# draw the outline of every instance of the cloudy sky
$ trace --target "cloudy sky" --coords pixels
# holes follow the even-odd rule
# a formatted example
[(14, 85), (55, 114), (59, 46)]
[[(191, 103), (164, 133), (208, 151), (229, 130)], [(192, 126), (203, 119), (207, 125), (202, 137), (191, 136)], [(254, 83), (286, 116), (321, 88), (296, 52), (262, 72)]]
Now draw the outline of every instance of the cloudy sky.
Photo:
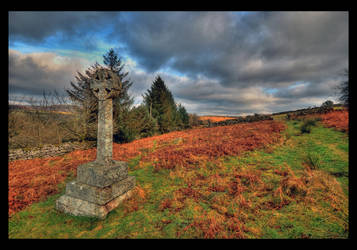
[(129, 93), (135, 97), (135, 104), (141, 103), (143, 94), (150, 86), (157, 75), (161, 76), (173, 94), (176, 102), (183, 104), (188, 112), (203, 115), (243, 115), (255, 113), (270, 113), (321, 105), (326, 99), (337, 101), (335, 86), (341, 82), (341, 75), (348, 66), (348, 12), (342, 12), (44, 12), (9, 12), (9, 102), (13, 102), (24, 96), (40, 97), (44, 89), (50, 91), (55, 89), (63, 94), (65, 88), (69, 88), (77, 71), (82, 72), (96, 62), (103, 64), (103, 55), (111, 48), (115, 48), (125, 63), (125, 69), (133, 83)]

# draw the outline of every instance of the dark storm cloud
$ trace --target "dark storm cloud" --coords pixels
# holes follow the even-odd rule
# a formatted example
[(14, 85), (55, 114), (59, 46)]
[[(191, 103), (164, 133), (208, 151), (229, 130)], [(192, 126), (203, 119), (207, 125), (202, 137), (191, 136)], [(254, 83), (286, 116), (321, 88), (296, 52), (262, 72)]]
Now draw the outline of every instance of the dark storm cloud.
[(87, 39), (86, 45), (90, 48), (94, 46), (91, 42), (91, 37), (89, 34), (95, 31), (99, 31), (104, 28), (108, 27), (108, 24), (115, 21), (119, 14), (118, 12), (73, 12), (69, 11), (61, 12), (45, 12), (41, 11), (37, 12), (32, 12), (26, 11), (24, 12), (9, 12), (9, 30), (10, 40), (20, 40), (25, 42), (36, 43), (42, 42), (47, 38), (54, 35), (60, 35), (61, 39), (68, 40), (74, 39), (76, 38)]
[[(185, 104), (188, 111), (200, 114), (229, 114), (269, 112), (276, 112), (320, 104), (334, 93), (334, 87), (340, 82), (338, 76), (348, 65), (348, 12), (250, 12), (246, 13), (224, 12), (126, 12), (122, 13), (98, 12), (59, 12), (20, 13), (9, 12), (9, 32), (10, 40), (39, 44), (56, 33), (61, 39), (76, 40), (87, 50), (95, 49), (97, 39), (103, 39), (110, 44), (117, 44), (123, 53), (138, 64), (129, 70), (129, 75), (134, 83), (130, 90), (134, 96), (139, 97), (149, 88), (156, 75), (160, 74), (178, 101)], [(17, 70), (10, 71), (10, 86), (18, 91), (38, 92), (42, 87), (51, 86), (53, 82), (68, 82), (74, 71), (65, 66), (45, 70), (45, 64), (39, 62), (46, 60), (53, 62), (52, 56), (35, 56), (12, 59), (12, 68)], [(103, 37), (103, 30), (109, 30), (112, 26), (112, 32)], [(69, 74), (68, 80), (63, 78), (65, 74)], [(274, 92), (268, 91), (275, 88)]]
[(178, 71), (194, 77), (198, 74), (203, 74), (209, 77), (220, 79), (222, 85), (231, 86), (244, 86), (248, 84), (260, 84), (284, 86), (288, 85), (295, 81), (304, 81), (317, 82), (339, 72), (343, 67), (347, 67), (348, 49), (348, 14), (339, 12), (277, 12), (249, 13), (245, 15), (227, 12), (170, 12), (166, 13), (148, 12), (131, 13), (130, 22), (123, 18), (117, 27), (120, 31), (120, 35), (127, 45), (130, 52), (138, 61), (140, 65), (153, 72), (164, 66), (169, 66)]
[(333, 97), (337, 92), (336, 86), (337, 86), (343, 81), (342, 77), (335, 77), (328, 80), (321, 82), (312, 84), (310, 83), (299, 83), (294, 86), (281, 88), (274, 94), (275, 97), (280, 98), (289, 98), (293, 99), (317, 97)]
[(266, 85), (272, 87), (286, 86), (296, 81), (318, 82), (335, 74), (347, 65), (348, 51), (348, 13), (342, 12), (250, 12), (246, 13), (220, 12), (126, 12), (122, 13), (106, 12), (9, 12), (9, 27), (10, 37), (32, 41), (40, 41), (61, 31), (68, 39), (77, 36), (86, 41), (82, 43), (90, 49), (95, 47), (95, 39), (88, 34), (114, 25), (113, 33), (105, 38), (111, 42), (115, 40), (123, 42), (126, 46), (127, 52), (136, 59), (140, 66), (152, 73), (163, 67), (170, 67), (193, 78), (200, 74), (219, 80), (223, 86), (245, 86), (249, 84)]
[(266, 25), (268, 32), (264, 42), (266, 45), (262, 52), (263, 56), (269, 58), (289, 57), (298, 58), (308, 55), (325, 55), (328, 50), (330, 55), (347, 53), (348, 31), (348, 14), (344, 12), (279, 12), (274, 15), (271, 15)]
[[(222, 52), (229, 48), (236, 37), (231, 37), (231, 28), (234, 20), (230, 17), (230, 13), (223, 14), (208, 12), (140, 12), (138, 13), (131, 13), (130, 20), (123, 18), (118, 24), (116, 29), (121, 31), (112, 35), (119, 34), (122, 39), (126, 42), (131, 54), (135, 57), (143, 67), (152, 72), (157, 70), (163, 65), (168, 64), (175, 66), (178, 70), (186, 71), (199, 72), (204, 69), (204, 65), (219, 57)], [(227, 42), (222, 44), (223, 39)]]

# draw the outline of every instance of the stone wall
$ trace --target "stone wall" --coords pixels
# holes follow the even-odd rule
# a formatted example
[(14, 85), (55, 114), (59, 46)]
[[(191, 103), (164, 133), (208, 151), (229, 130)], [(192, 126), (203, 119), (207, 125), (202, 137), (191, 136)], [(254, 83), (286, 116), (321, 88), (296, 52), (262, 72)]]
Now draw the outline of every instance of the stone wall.
[(73, 142), (69, 143), (65, 143), (58, 145), (45, 145), (41, 147), (34, 148), (28, 149), (9, 149), (8, 156), (8, 160), (11, 161), (22, 159), (44, 158), (49, 157), (58, 156), (80, 149), (87, 149), (95, 147), (96, 146), (92, 143), (86, 143)]

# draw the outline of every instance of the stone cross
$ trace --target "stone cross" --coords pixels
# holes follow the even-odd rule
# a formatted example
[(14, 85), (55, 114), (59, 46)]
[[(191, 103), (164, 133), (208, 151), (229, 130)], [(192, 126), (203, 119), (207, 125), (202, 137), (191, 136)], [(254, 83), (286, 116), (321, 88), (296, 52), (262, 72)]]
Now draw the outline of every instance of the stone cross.
[(98, 99), (98, 120), (97, 143), (97, 151), (96, 162), (102, 164), (112, 164), (112, 154), (113, 132), (113, 110), (112, 99), (120, 94), (122, 87), (122, 83), (118, 75), (116, 75), (113, 71), (103, 68), (99, 68), (94, 74), (90, 81), (90, 88), (93, 93)]
[(122, 87), (120, 79), (114, 72), (100, 67), (93, 75), (90, 85), (91, 90), (98, 100), (99, 104), (98, 111), (97, 157), (95, 161), (82, 164), (77, 167), (77, 179), (66, 184), (66, 193), (56, 200), (56, 210), (77, 216), (86, 216), (104, 219), (109, 212), (114, 209), (124, 200), (131, 196), (136, 181), (135, 176), (128, 176), (128, 166), (127, 162), (121, 161), (113, 161), (112, 156), (113, 115), (112, 99), (120, 94)]

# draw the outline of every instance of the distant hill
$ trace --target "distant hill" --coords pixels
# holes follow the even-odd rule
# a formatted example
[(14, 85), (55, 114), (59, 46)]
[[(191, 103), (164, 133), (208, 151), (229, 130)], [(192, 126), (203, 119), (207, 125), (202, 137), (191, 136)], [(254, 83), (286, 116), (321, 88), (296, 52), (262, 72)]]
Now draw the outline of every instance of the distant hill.
[[(9, 104), (8, 106), (9, 110), (30, 110), (28, 111), (35, 110), (40, 110), (45, 108), (43, 106), (29, 105), (23, 105), (13, 104)], [(50, 105), (46, 107), (46, 110), (64, 112), (68, 112), (68, 111), (71, 107), (71, 105)]]
[[(297, 112), (311, 110), (315, 110), (321, 108), (319, 107), (315, 107), (311, 108), (307, 108), (294, 110), (286, 111), (279, 112), (275, 113), (272, 113), (272, 115), (277, 115), (290, 113), (295, 112)], [(341, 104), (333, 104), (333, 107), (342, 107), (345, 105)]]
[(228, 116), (199, 116), (199, 120), (203, 120), (201, 121), (207, 120), (211, 120), (213, 122), (217, 122), (226, 120), (230, 119), (234, 119), (238, 117)]

